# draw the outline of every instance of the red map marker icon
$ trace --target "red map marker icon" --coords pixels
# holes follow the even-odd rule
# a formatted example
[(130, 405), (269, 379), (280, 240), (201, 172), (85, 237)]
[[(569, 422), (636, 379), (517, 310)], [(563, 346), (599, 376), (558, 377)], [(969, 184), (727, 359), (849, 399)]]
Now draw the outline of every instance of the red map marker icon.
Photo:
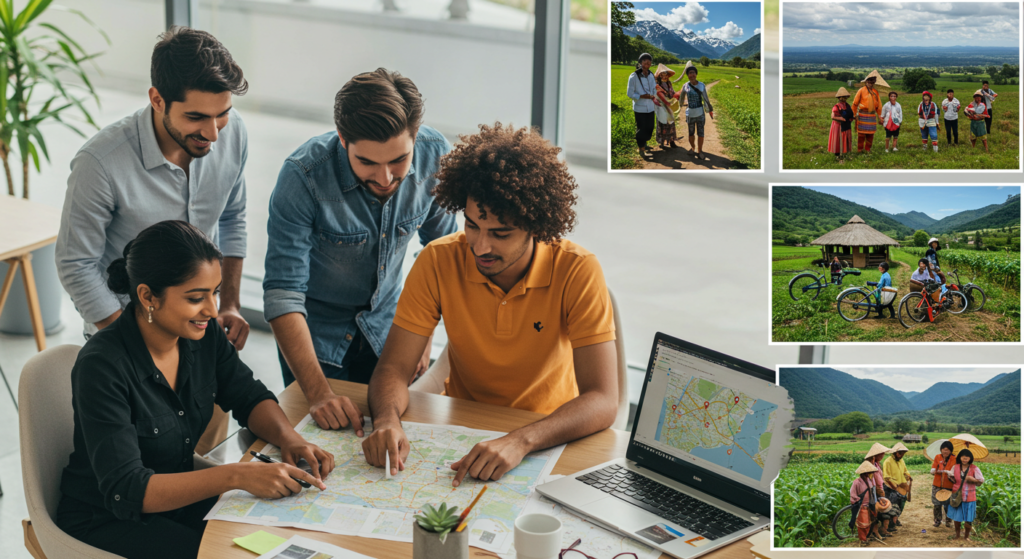
[(709, 427), (709, 423), (707, 422), (705, 422), (705, 426), (706, 428)]
[(728, 455), (731, 455), (732, 453), (732, 449), (728, 449), (727, 452)]
[(704, 404), (705, 409), (707, 409), (709, 406), (709, 402), (707, 401), (705, 401)]
[(738, 396), (734, 398), (734, 403), (738, 403), (740, 399)]

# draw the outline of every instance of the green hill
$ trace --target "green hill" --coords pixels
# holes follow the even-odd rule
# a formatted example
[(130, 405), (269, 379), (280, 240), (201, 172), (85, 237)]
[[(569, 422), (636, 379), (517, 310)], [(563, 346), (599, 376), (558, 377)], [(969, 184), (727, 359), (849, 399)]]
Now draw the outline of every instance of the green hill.
[(813, 239), (843, 225), (856, 214), (869, 225), (879, 231), (895, 239), (903, 238), (913, 234), (914, 229), (899, 222), (884, 212), (842, 199), (834, 195), (822, 193), (802, 187), (776, 187), (772, 188), (772, 226), (773, 232), (807, 235)]
[(944, 233), (958, 231), (964, 231), (963, 226), (968, 223), (988, 215), (1000, 209), (1003, 204), (992, 204), (987, 206), (973, 210), (968, 210), (948, 216), (938, 221), (925, 231), (932, 233)]
[(1020, 196), (1016, 196), (1004, 204), (994, 211), (984, 216), (964, 224), (959, 227), (958, 231), (972, 231), (990, 228), (999, 228), (1011, 225), (1019, 225), (1021, 222), (1021, 211)]
[(938, 221), (925, 214), (914, 210), (906, 213), (894, 214), (887, 214), (900, 223), (916, 230), (919, 229), (929, 230), (929, 227)]
[(911, 404), (903, 394), (877, 381), (857, 378), (853, 376), (831, 368), (781, 368), (779, 372), (779, 384), (787, 389), (794, 402), (796, 418), (830, 418), (853, 411), (862, 411), (872, 415), (897, 412), (911, 409)]
[(967, 395), (983, 387), (983, 383), (970, 383), (938, 382), (916, 396), (910, 399), (911, 404), (915, 410), (923, 410), (945, 401), (962, 396)]
[(1021, 390), (1021, 370), (1019, 369), (967, 395), (943, 402), (927, 410), (940, 417), (946, 417), (951, 420), (973, 424), (1019, 424), (1021, 420), (1020, 410)]
[(761, 52), (761, 34), (758, 33), (746, 41), (723, 54), (718, 58), (722, 60), (730, 60), (737, 56), (746, 59)]
[(909, 400), (913, 397), (919, 394), (920, 394), (920, 392), (914, 391), (897, 391), (902, 394)]

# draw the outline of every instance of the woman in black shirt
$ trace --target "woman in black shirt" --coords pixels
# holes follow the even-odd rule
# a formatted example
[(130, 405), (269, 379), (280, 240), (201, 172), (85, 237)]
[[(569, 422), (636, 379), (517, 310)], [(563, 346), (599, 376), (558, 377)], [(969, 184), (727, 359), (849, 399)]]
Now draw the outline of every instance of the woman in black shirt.
[[(90, 545), (129, 558), (196, 558), (205, 525), (203, 519), (221, 493), (240, 488), (262, 498), (280, 498), (303, 490), (293, 478), (304, 480), (323, 491), (322, 479), (334, 469), (334, 456), (306, 441), (292, 428), (272, 393), (251, 374), (217, 322), (217, 294), (221, 281), (221, 253), (200, 230), (183, 221), (165, 221), (145, 229), (108, 268), (108, 287), (116, 293), (130, 295), (132, 302), (115, 322), (95, 335), (82, 348), (72, 372), (74, 420), (74, 450), (63, 473), (56, 523), (66, 533)], [(194, 472), (192, 451), (210, 420), (214, 402), (263, 439), (281, 448), (286, 464), (236, 463)], [(294, 466), (303, 457), (313, 468), (313, 476)]]

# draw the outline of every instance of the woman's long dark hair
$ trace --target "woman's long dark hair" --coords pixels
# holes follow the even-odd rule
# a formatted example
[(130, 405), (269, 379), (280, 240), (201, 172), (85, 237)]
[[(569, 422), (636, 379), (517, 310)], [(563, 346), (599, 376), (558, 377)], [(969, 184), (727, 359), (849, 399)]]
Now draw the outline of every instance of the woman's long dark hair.
[(967, 449), (963, 449), (958, 453), (956, 461), (958, 466), (962, 466), (961, 457), (966, 455), (966, 456), (970, 457), (969, 465), (973, 465), (974, 458), (973, 453)]
[(194, 226), (184, 221), (167, 220), (153, 225), (144, 230), (123, 248), (123, 257), (112, 261), (107, 268), (107, 287), (116, 294), (128, 294), (134, 303), (139, 304), (137, 292), (139, 285), (146, 284), (155, 296), (161, 297), (167, 287), (183, 284), (196, 274), (201, 264), (215, 260), (222, 261), (223, 255), (204, 233)]

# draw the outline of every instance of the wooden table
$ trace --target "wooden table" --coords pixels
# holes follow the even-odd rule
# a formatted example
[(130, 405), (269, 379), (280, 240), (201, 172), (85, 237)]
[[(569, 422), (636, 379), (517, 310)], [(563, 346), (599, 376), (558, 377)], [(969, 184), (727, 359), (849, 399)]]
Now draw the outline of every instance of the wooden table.
[(61, 210), (54, 208), (3, 194), (0, 198), (0, 260), (10, 265), (0, 290), (0, 313), (2, 311), (20, 265), (22, 271), (23, 281), (35, 338), (38, 350), (42, 351), (46, 348), (45, 333), (31, 260), (31, 252), (55, 242), (59, 231)]
[[(232, 539), (250, 534), (260, 529), (288, 538), (295, 534), (327, 542), (366, 555), (383, 559), (411, 557), (413, 544), (280, 527), (261, 527), (256, 525), (221, 521), (209, 521), (205, 531), (198, 559), (254, 559), (255, 555), (233, 544)], [(545, 417), (541, 414), (420, 392), (410, 391), (410, 408), (403, 417), (404, 421), (464, 426), (473, 428), (507, 432)], [(554, 474), (570, 474), (624, 455), (629, 441), (629, 432), (608, 429), (568, 445), (553, 470)], [(290, 422), (295, 425), (308, 414), (308, 404), (297, 383), (292, 383), (279, 397), (280, 403)], [(334, 392), (349, 397), (364, 415), (369, 415), (365, 385), (328, 379)], [(744, 539), (704, 556), (713, 559), (751, 559), (750, 544)], [(259, 439), (250, 449), (260, 451), (266, 443)], [(470, 557), (474, 556), (475, 548), (470, 548)], [(247, 452), (242, 461), (251, 459)]]

